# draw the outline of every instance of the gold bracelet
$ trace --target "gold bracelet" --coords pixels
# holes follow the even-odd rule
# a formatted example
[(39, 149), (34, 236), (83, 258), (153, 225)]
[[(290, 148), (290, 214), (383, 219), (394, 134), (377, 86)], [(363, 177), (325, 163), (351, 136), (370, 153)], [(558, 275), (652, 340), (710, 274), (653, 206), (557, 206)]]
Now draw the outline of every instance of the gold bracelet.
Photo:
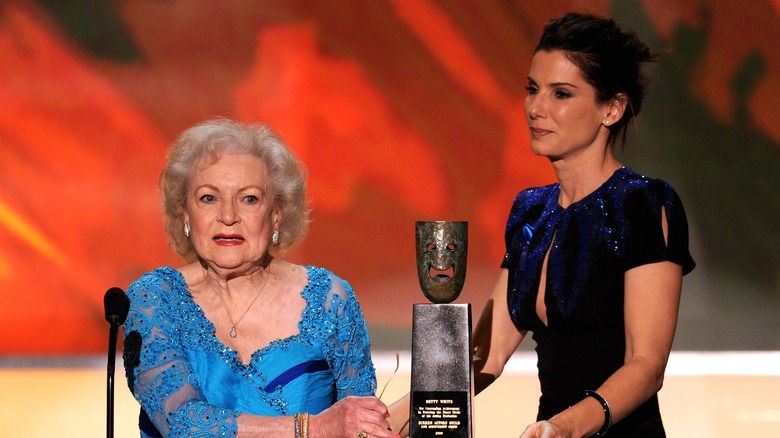
[(308, 438), (309, 415), (309, 414), (310, 413), (303, 413), (302, 416), (302, 431), (301, 438)]

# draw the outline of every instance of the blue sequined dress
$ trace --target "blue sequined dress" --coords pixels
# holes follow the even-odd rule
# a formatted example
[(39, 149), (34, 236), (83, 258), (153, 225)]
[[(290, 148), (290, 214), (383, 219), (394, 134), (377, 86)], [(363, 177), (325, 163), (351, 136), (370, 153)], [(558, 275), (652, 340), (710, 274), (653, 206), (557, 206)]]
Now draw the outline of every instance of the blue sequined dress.
[(375, 370), (371, 359), (368, 335), (361, 309), (349, 284), (322, 268), (307, 267), (309, 282), (301, 293), (306, 302), (299, 324), (299, 334), (273, 342), (252, 355), (249, 364), (242, 364), (235, 350), (225, 346), (214, 334), (214, 326), (192, 299), (182, 274), (169, 267), (163, 267), (146, 274), (128, 288), (131, 308), (124, 326), (125, 338), (124, 357), (129, 387), (142, 406), (139, 424), (142, 437), (233, 437), (237, 432), (236, 418), (242, 413), (270, 416), (292, 415), (297, 412), (316, 414), (348, 395), (373, 395), (376, 388)]
[[(505, 237), (507, 250), (502, 267), (508, 269), (509, 277), (507, 296), (510, 316), (519, 329), (532, 331), (536, 345), (541, 392), (538, 420), (548, 419), (568, 407), (579, 392), (586, 389), (595, 390), (623, 364), (625, 351), (624, 304), (624, 273), (644, 264), (667, 260), (681, 265), (685, 275), (696, 266), (689, 252), (687, 220), (679, 196), (666, 182), (639, 175), (627, 168), (620, 168), (602, 186), (584, 198), (564, 209), (558, 204), (559, 184), (525, 190), (516, 197), (508, 220)], [(615, 424), (606, 435), (612, 437), (664, 437), (664, 432), (655, 395), (627, 418)], [(536, 313), (536, 300), (543, 261), (549, 248), (550, 252), (547, 269), (545, 300), (548, 324), (544, 324)], [(662, 211), (667, 215), (669, 244), (665, 243), (661, 219)]]

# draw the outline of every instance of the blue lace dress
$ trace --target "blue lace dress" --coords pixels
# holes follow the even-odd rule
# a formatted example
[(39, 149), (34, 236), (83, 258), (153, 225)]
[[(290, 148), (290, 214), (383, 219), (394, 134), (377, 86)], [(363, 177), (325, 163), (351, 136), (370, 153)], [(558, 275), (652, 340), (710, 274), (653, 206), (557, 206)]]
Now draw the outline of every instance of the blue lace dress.
[(131, 306), (124, 328), (125, 335), (124, 358), (129, 387), (142, 408), (139, 424), (142, 437), (234, 437), (237, 431), (236, 418), (242, 413), (269, 416), (292, 415), (297, 412), (316, 414), (348, 395), (373, 395), (376, 388), (375, 370), (371, 359), (368, 335), (361, 309), (349, 284), (322, 268), (307, 267), (309, 282), (301, 293), (306, 302), (299, 324), (299, 334), (275, 341), (252, 355), (249, 364), (244, 365), (239, 359), (236, 351), (224, 345), (215, 335), (215, 328), (192, 298), (182, 275), (175, 269), (163, 267), (146, 274), (127, 288)]
[[(538, 368), (542, 394), (537, 418), (544, 421), (567, 408), (580, 391), (597, 388), (623, 364), (625, 355), (624, 294), (624, 274), (632, 268), (659, 261), (670, 261), (681, 265), (683, 274), (690, 272), (695, 264), (689, 252), (687, 219), (679, 196), (666, 182), (640, 175), (627, 168), (621, 168), (593, 193), (564, 209), (558, 204), (559, 184), (524, 190), (516, 198), (509, 217), (505, 235), (507, 250), (502, 266), (509, 270), (508, 301), (509, 313), (516, 327), (533, 332), (538, 358)], [(610, 429), (606, 437), (665, 437), (657, 397), (653, 396), (650, 400)], [(542, 266), (549, 248), (549, 254), (544, 301), (547, 312), (547, 326), (535, 313)], [(665, 212), (669, 232), (664, 240), (661, 216)]]

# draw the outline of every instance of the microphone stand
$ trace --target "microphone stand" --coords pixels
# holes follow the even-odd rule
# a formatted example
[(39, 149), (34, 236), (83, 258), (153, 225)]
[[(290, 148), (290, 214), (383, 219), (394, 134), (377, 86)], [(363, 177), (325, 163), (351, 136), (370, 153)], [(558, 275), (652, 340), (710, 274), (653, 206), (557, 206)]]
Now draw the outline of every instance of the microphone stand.
[(120, 324), (118, 316), (112, 315), (110, 319), (109, 347), (108, 352), (107, 379), (107, 438), (113, 438), (114, 434), (114, 427), (113, 423), (114, 417), (114, 377), (116, 353), (116, 346), (118, 334), (118, 329)]
[(107, 438), (113, 438), (114, 400), (114, 374), (116, 354), (116, 346), (119, 326), (122, 325), (127, 317), (130, 305), (129, 300), (123, 290), (114, 286), (108, 290), (104, 297), (104, 307), (106, 320), (110, 323), (107, 374)]

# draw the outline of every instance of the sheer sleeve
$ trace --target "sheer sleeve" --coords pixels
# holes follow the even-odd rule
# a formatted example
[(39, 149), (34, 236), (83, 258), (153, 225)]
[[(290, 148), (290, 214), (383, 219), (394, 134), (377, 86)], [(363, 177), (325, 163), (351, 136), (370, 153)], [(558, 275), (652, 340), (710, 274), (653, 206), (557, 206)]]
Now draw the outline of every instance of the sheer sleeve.
[(183, 318), (177, 310), (177, 304), (187, 291), (175, 278), (176, 272), (168, 267), (169, 271), (158, 270), (143, 277), (131, 285), (128, 290), (131, 307), (124, 326), (125, 336), (125, 366), (131, 391), (161, 435), (167, 437), (234, 437), (237, 431), (236, 419), (241, 412), (210, 406), (199, 389), (200, 383), (187, 360), (177, 329), (182, 326)]
[(325, 308), (326, 313), (324, 326), (326, 339), (325, 354), (336, 379), (337, 395), (338, 400), (350, 395), (363, 396), (374, 395), (377, 385), (374, 365), (371, 358), (369, 337), (364, 318), (361, 308), (353, 291), (348, 283), (331, 274), (331, 288), (326, 297)]

